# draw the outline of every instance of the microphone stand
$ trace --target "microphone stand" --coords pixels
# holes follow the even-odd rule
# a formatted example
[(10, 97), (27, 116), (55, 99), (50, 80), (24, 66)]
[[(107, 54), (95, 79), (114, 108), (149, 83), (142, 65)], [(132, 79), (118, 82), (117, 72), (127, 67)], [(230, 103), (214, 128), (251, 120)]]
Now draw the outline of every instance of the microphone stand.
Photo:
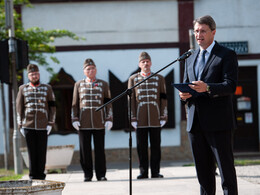
[(147, 80), (156, 75), (160, 72), (167, 68), (171, 65), (178, 61), (184, 60), (185, 59), (189, 57), (193, 52), (193, 50), (189, 50), (172, 62), (146, 78), (133, 86), (130, 88), (129, 88), (123, 92), (106, 103), (96, 109), (95, 111), (99, 111), (100, 110), (109, 104), (119, 99), (125, 95), (128, 95), (129, 99), (129, 115), (128, 113), (129, 119), (129, 159), (129, 194), (132, 195), (132, 141), (131, 122), (131, 104), (132, 96), (131, 98), (132, 92), (132, 90), (138, 86), (143, 83)]

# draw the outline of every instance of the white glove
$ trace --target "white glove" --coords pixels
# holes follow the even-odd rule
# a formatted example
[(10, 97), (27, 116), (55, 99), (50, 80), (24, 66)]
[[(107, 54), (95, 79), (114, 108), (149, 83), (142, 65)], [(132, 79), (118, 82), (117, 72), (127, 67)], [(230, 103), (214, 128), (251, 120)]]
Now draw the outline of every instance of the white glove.
[(106, 121), (105, 124), (105, 130), (111, 130), (112, 126), (113, 126), (113, 122), (109, 121)]
[(49, 135), (52, 129), (52, 126), (51, 125), (47, 125), (46, 129), (47, 131), (47, 135)]
[(79, 121), (74, 121), (72, 124), (75, 129), (79, 131), (80, 124)]
[(25, 136), (24, 128), (20, 128), (20, 131), (23, 136), (24, 138)]
[(133, 129), (137, 129), (137, 122), (131, 122), (131, 125), (135, 128)]
[(160, 120), (160, 124), (162, 128), (165, 124), (167, 122), (164, 120)]

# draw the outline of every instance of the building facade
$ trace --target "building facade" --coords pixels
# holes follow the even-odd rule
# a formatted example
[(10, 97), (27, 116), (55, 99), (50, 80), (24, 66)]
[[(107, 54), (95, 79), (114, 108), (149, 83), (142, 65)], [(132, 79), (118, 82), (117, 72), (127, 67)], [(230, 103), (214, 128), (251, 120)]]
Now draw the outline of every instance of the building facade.
[[(235, 135), (234, 148), (235, 152), (259, 152), (259, 128), (260, 124), (259, 115), (260, 107), (259, 103), (260, 91), (259, 81), (260, 69), (260, 46), (257, 38), (260, 31), (259, 11), (260, 5), (257, 0), (221, 0), (217, 1), (211, 0), (113, 0), (31, 0), (33, 8), (21, 6), (22, 21), (25, 29), (36, 26), (46, 30), (55, 29), (68, 29), (87, 40), (73, 41), (65, 38), (57, 40), (53, 43), (58, 51), (54, 54), (60, 61), (59, 65), (50, 64), (58, 74), (60, 81), (50, 83), (50, 76), (47, 71), (41, 68), (41, 82), (51, 84), (55, 92), (57, 103), (57, 118), (56, 125), (49, 138), (48, 145), (59, 145), (74, 144), (76, 152), (79, 148), (78, 136), (70, 123), (70, 108), (74, 82), (84, 78), (82, 69), (85, 58), (91, 58), (95, 61), (98, 71), (97, 77), (108, 82), (111, 88), (112, 98), (126, 89), (128, 77), (138, 69), (138, 57), (141, 51), (147, 51), (152, 59), (152, 69), (154, 73), (175, 60), (190, 48), (190, 42), (189, 29), (193, 28), (192, 23), (193, 19), (203, 15), (209, 14), (215, 19), (217, 26), (216, 40), (220, 43), (232, 48), (237, 52), (239, 61), (239, 82), (234, 101), (237, 116), (238, 128)], [(176, 62), (168, 68), (159, 73), (166, 77), (167, 84), (169, 121), (162, 131), (162, 160), (191, 160), (191, 155), (185, 130), (186, 124), (184, 110), (180, 103), (178, 93), (170, 84), (182, 82), (183, 64)], [(123, 161), (128, 159), (129, 134), (127, 126), (127, 101), (125, 97), (113, 103), (115, 119), (113, 129), (106, 133), (106, 147), (108, 161)], [(133, 136), (133, 148), (136, 147), (134, 131)], [(73, 162), (77, 163), (78, 158), (76, 156)], [(134, 150), (133, 159), (137, 160)], [(4, 151), (0, 146), (0, 154)]]

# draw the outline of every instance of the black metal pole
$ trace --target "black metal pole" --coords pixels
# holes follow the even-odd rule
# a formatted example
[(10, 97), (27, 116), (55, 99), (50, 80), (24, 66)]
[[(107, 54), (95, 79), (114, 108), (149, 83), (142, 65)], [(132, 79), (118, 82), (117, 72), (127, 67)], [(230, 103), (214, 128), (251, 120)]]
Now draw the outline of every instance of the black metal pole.
[(128, 115), (129, 119), (129, 194), (132, 195), (132, 139), (131, 122), (131, 113), (132, 97), (132, 89), (128, 89), (130, 90), (127, 90), (127, 94), (129, 97), (129, 111)]
[(184, 60), (185, 59), (189, 57), (192, 53), (192, 51), (188, 51), (169, 64), (159, 70), (143, 80), (132, 87), (128, 89), (123, 92), (106, 103), (96, 109), (95, 111), (98, 111), (105, 107), (107, 105), (114, 102), (122, 97), (127, 94), (129, 97), (129, 136), (129, 189), (130, 187), (129, 191), (130, 195), (132, 195), (132, 141), (131, 122), (131, 98), (132, 90), (147, 80), (156, 75), (163, 70), (167, 68), (171, 65), (178, 61)]
[(132, 91), (133, 89), (141, 84), (150, 78), (157, 74), (171, 65), (177, 61), (179, 61), (179, 59), (177, 59), (156, 72), (151, 75), (145, 79), (138, 83), (132, 87), (126, 90), (114, 98), (112, 99), (108, 102), (104, 104), (95, 110), (96, 111), (98, 111), (105, 107), (107, 105), (114, 102), (122, 97), (127, 94), (129, 97), (129, 115), (128, 113), (129, 119), (129, 194), (132, 195), (132, 139), (131, 122), (131, 109)]

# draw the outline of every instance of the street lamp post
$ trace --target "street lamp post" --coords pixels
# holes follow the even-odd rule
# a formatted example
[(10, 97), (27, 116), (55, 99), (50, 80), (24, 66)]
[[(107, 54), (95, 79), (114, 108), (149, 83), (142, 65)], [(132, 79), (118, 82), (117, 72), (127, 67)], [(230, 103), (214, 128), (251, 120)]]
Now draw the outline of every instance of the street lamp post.
[(18, 127), (16, 119), (17, 119), (16, 104), (17, 87), (16, 70), (16, 43), (14, 38), (15, 36), (14, 29), (13, 8), (13, 0), (5, 0), (6, 21), (6, 26), (8, 30), (9, 38), (9, 51), (11, 59), (12, 80), (12, 100), (13, 120), (13, 144), (14, 164), (15, 173), (20, 175), (23, 171), (23, 168), (21, 158), (21, 154), (19, 150), (20, 146), (20, 135), (18, 132)]

